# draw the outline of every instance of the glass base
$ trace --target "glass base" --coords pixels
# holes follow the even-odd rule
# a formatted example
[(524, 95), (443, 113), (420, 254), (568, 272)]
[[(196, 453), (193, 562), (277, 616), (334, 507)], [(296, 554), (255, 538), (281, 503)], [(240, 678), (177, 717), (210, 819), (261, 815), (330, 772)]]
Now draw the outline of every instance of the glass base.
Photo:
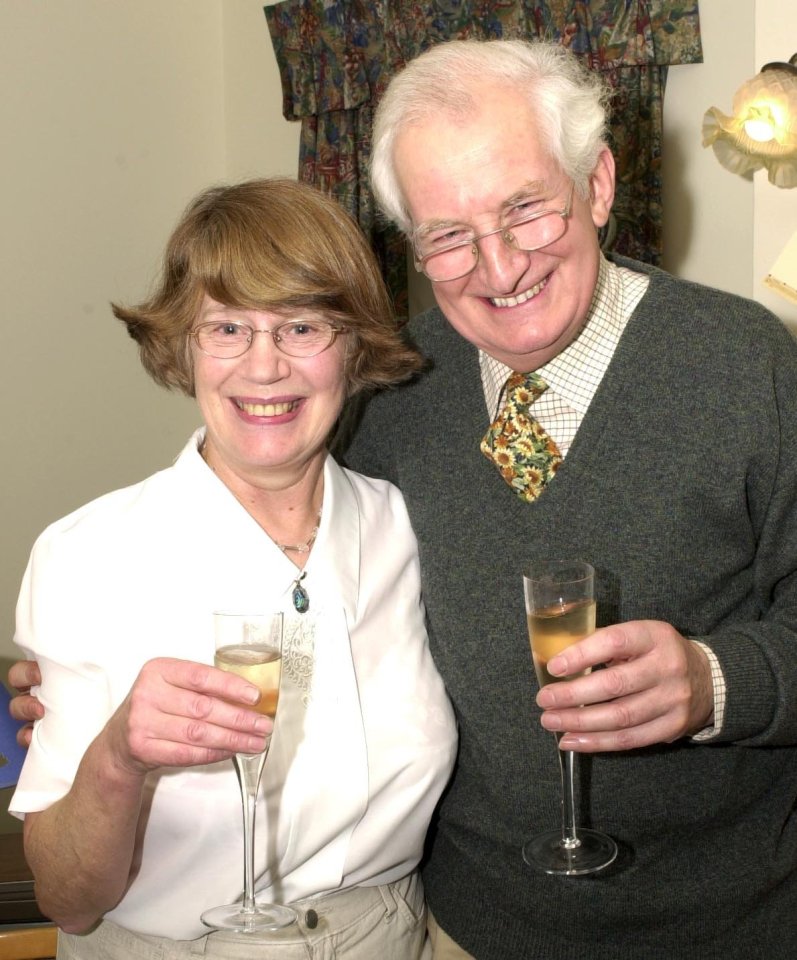
[(216, 907), (205, 911), (201, 916), (201, 920), (206, 926), (216, 929), (249, 933), (274, 931), (295, 923), (297, 918), (295, 911), (286, 906), (270, 904), (257, 904), (252, 912), (243, 912), (241, 902)]
[(609, 837), (597, 831), (579, 828), (577, 832), (578, 840), (575, 846), (570, 847), (563, 842), (561, 831), (551, 831), (531, 839), (523, 846), (523, 858), (528, 865), (553, 875), (576, 876), (591, 874), (605, 868), (616, 859), (618, 851), (616, 843)]

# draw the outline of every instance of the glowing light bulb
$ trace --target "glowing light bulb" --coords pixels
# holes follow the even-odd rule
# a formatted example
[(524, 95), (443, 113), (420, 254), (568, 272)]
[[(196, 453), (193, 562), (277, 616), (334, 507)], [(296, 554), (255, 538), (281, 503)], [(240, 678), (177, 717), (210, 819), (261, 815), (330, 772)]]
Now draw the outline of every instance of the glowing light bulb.
[(747, 119), (743, 125), (746, 134), (754, 141), (763, 143), (771, 141), (775, 136), (775, 130), (774, 123), (770, 120), (759, 118)]

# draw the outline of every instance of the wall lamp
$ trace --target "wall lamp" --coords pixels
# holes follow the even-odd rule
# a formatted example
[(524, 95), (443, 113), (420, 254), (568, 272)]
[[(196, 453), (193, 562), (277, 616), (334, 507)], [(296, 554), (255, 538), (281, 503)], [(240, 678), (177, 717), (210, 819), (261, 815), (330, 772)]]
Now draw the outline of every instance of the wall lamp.
[(733, 116), (728, 116), (713, 107), (705, 112), (702, 130), (703, 147), (711, 146), (719, 162), (731, 172), (747, 177), (757, 170), (765, 168), (770, 182), (779, 187), (788, 188), (797, 187), (797, 53), (787, 63), (775, 62), (766, 64), (757, 75), (743, 84), (733, 98)]

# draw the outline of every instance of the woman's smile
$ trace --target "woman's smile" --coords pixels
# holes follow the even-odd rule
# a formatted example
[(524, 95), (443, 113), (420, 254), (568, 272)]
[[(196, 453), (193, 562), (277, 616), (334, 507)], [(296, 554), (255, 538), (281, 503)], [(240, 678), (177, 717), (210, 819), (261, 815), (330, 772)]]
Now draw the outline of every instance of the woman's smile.
[(276, 402), (251, 402), (240, 400), (234, 400), (235, 405), (243, 412), (251, 416), (258, 417), (275, 417), (294, 411), (298, 406), (301, 401), (299, 400)]

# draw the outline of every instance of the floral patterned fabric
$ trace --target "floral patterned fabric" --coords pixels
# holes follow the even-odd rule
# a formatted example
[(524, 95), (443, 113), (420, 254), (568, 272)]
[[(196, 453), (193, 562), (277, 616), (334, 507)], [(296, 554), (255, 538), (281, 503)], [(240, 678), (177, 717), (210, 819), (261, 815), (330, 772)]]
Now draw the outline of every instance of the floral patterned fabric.
[(614, 89), (609, 139), (617, 164), (617, 195), (613, 211), (616, 233), (607, 242), (618, 252), (656, 264), (661, 254), (661, 176), (662, 106), (668, 66), (702, 61), (697, 0), (435, 0), (285, 0), (264, 10), (281, 74), (284, 117), (302, 121), (298, 177), (334, 196), (355, 216), (378, 253), (399, 314), (406, 314), (406, 248), (399, 232), (379, 218), (367, 180), (373, 110), (394, 72), (434, 43), (456, 38), (540, 38), (558, 40), (606, 76)]
[(532, 404), (549, 386), (537, 372), (525, 373), (513, 373), (506, 382), (506, 404), (489, 428), (480, 446), (481, 451), (496, 467), (513, 492), (524, 501), (530, 502), (537, 498), (555, 474), (563, 458), (556, 444), (530, 412)]

